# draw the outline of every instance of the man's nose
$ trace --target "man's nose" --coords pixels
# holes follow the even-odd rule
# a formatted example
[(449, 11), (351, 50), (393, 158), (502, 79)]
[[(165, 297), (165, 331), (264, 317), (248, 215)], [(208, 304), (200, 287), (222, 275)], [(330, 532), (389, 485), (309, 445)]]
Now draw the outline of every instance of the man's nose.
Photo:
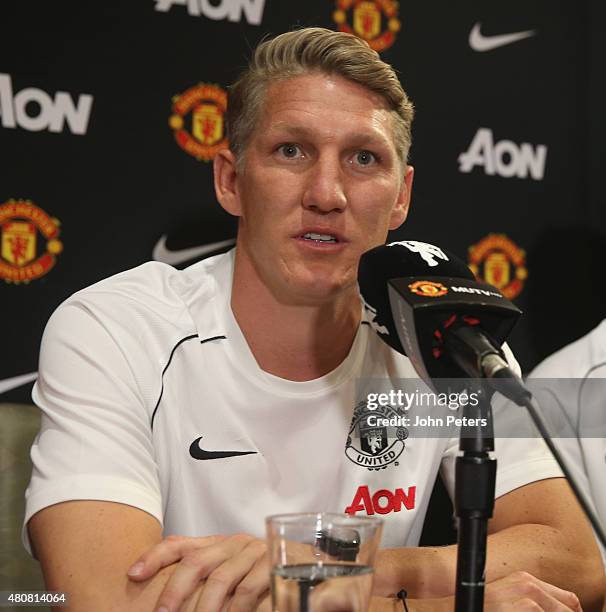
[(325, 155), (318, 158), (308, 172), (306, 187), (303, 197), (303, 206), (307, 209), (314, 210), (321, 213), (328, 213), (334, 211), (340, 212), (344, 210), (347, 204), (344, 181), (343, 170), (339, 159), (334, 156)]

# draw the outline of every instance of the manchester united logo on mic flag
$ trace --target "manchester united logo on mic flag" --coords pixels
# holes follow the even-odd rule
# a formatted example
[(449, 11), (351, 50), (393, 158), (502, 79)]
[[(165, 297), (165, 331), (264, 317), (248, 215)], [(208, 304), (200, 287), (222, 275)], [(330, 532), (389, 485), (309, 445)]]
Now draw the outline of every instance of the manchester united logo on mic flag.
[(431, 297), (440, 297), (448, 293), (448, 289), (442, 283), (425, 280), (420, 280), (412, 283), (408, 286), (411, 292), (420, 295)]

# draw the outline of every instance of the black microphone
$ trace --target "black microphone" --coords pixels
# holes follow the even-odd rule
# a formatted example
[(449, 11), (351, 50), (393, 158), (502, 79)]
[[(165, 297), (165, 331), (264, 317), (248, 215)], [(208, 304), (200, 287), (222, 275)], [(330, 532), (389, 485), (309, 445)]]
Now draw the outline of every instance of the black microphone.
[(408, 356), (420, 377), (435, 389), (435, 379), (474, 378), (499, 378), (498, 389), (516, 402), (527, 393), (516, 374), (510, 369), (500, 348), (521, 314), (520, 310), (493, 286), (476, 281), (466, 264), (448, 251), (431, 244), (415, 241), (403, 241), (377, 247), (363, 254), (360, 261), (358, 279), (364, 305), (370, 316), (370, 323), (381, 339), (397, 351)]
[[(431, 244), (415, 241), (403, 241), (377, 247), (363, 254), (359, 265), (358, 280), (363, 303), (371, 318), (370, 323), (381, 339), (398, 352), (408, 356), (420, 377), (433, 389), (441, 378), (484, 378), (505, 396), (528, 409), (531, 418), (564, 474), (602, 544), (606, 547), (606, 534), (591, 507), (550, 437), (528, 391), (518, 376), (510, 369), (500, 348), (522, 312), (493, 286), (475, 281), (473, 274), (463, 262), (446, 250)], [(460, 545), (457, 565), (457, 607), (460, 599), (459, 567), (472, 550)], [(464, 521), (456, 510), (461, 522), (459, 531), (465, 531), (465, 537), (458, 540), (468, 544), (478, 537), (474, 529), (460, 527)], [(477, 510), (477, 478), (470, 493), (473, 507)], [(475, 589), (466, 584), (470, 599), (476, 596)], [(467, 492), (458, 493), (459, 501)], [(470, 438), (469, 445), (478, 441)], [(478, 520), (467, 517), (467, 522)], [(494, 482), (491, 495), (494, 499)], [(470, 463), (478, 463), (475, 457)]]

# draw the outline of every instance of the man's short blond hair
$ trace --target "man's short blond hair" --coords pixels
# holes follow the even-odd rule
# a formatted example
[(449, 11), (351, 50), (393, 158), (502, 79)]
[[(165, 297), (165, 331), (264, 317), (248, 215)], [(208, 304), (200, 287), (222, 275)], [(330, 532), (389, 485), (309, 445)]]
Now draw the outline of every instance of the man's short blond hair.
[(263, 42), (257, 47), (247, 69), (240, 76), (230, 89), (227, 116), (228, 132), (230, 147), (238, 162), (242, 161), (247, 145), (255, 127), (267, 88), (272, 83), (316, 71), (328, 74), (335, 74), (359, 84), (382, 97), (392, 111), (393, 121), (394, 143), (403, 166), (407, 163), (411, 140), (411, 124), (413, 117), (413, 106), (406, 94), (393, 68), (382, 60), (377, 52), (371, 49), (365, 41), (351, 34), (313, 27), (285, 33)]

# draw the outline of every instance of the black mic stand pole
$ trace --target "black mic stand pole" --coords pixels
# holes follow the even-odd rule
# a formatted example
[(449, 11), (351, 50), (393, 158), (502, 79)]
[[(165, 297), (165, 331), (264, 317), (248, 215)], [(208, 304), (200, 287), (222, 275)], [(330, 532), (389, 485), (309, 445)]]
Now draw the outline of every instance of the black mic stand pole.
[[(455, 608), (455, 612), (482, 612), (484, 602), (485, 568), (488, 519), (492, 518), (495, 498), (496, 460), (489, 457), (488, 452), (494, 450), (494, 441), (491, 400), (493, 391), (488, 395), (484, 387), (474, 391), (478, 393), (479, 401), (477, 406), (466, 405), (463, 409), (463, 416), (467, 419), (474, 419), (476, 424), (462, 426), (460, 432), (460, 449), (464, 454), (456, 458), (455, 501), (455, 511), (458, 521), (458, 536)], [(487, 426), (481, 427), (482, 419), (486, 419)]]

